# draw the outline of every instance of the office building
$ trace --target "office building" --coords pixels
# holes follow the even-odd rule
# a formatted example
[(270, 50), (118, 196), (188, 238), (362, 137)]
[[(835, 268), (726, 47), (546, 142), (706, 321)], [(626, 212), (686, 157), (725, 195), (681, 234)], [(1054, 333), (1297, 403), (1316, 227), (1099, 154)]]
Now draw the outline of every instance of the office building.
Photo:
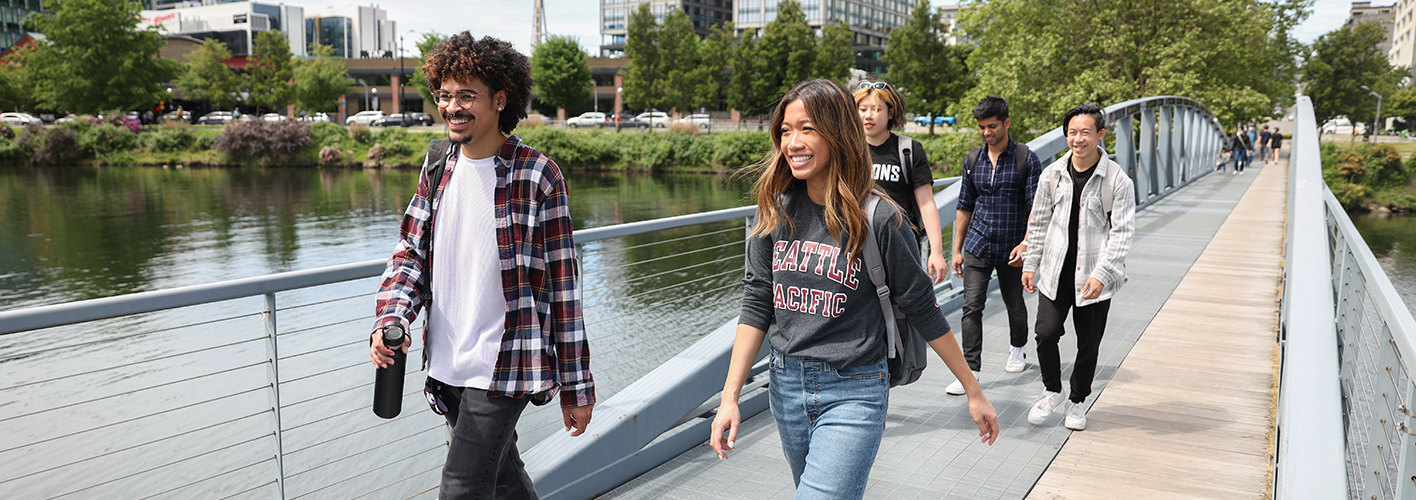
[(693, 24), (695, 33), (707, 38), (713, 26), (724, 24), (732, 21), (734, 0), (601, 0), (601, 57), (623, 57), (625, 40), (629, 16), (640, 4), (648, 3), (657, 21), (662, 22), (669, 9), (681, 9), (688, 15)]
[(956, 45), (962, 43), (972, 43), (963, 32), (958, 29), (958, 19), (961, 12), (968, 5), (951, 5), (949, 6), (942, 6), (938, 8), (941, 23), (946, 26), (947, 31), (944, 37), (947, 45)]
[[(913, 0), (799, 0), (809, 26), (818, 29), (827, 24), (833, 24), (844, 21), (851, 30), (856, 59), (855, 67), (869, 73), (880, 74), (885, 72), (886, 64), (880, 60), (888, 43), (889, 31), (905, 22), (913, 5)], [(734, 20), (736, 30), (740, 34), (748, 30), (761, 30), (776, 19), (778, 0), (737, 0)]]
[(289, 42), (291, 53), (296, 56), (306, 55), (304, 11), (302, 7), (286, 5), (276, 5), (253, 2), (228, 3), (190, 6), (169, 6), (160, 10), (141, 10), (140, 28), (152, 26), (167, 35), (180, 35), (201, 40), (216, 39), (224, 43), (234, 57), (246, 57), (251, 55), (256, 33), (271, 30), (282, 32)]
[(1416, 19), (1413, 19), (1413, 13), (1416, 13), (1416, 0), (1400, 0), (1391, 8), (1394, 12), (1389, 35), (1390, 48), (1387, 52), (1389, 62), (1394, 66), (1405, 67), (1412, 71), (1411, 75), (1416, 76)]
[(30, 12), (42, 12), (42, 0), (12, 0), (0, 4), (0, 48), (7, 48), (23, 38), (28, 33), (21, 23)]
[(356, 58), (392, 58), (397, 50), (398, 34), (395, 22), (388, 20), (387, 11), (370, 6), (348, 5), (347, 6), (312, 9), (306, 13), (305, 22), (306, 50), (316, 43), (333, 47), (336, 57), (351, 59)]
[(1372, 6), (1370, 1), (1357, 1), (1352, 3), (1349, 18), (1344, 24), (1345, 27), (1352, 28), (1359, 24), (1366, 23), (1377, 23), (1385, 30), (1385, 37), (1378, 49), (1380, 54), (1389, 54), (1393, 45), (1393, 35), (1397, 10), (1395, 5)]

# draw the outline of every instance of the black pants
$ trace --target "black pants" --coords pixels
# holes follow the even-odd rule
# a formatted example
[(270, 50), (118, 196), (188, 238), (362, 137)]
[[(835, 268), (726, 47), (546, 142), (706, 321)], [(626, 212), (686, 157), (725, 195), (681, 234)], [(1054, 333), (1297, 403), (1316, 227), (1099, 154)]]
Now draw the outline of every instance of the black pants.
[[(1081, 307), (1075, 307), (1075, 290), (1070, 280), (1059, 280), (1055, 301), (1040, 293), (1036, 326), (1036, 337), (1039, 365), (1046, 391), (1061, 392), (1060, 358), (1058, 343), (1064, 332), (1064, 323), (1070, 311), (1074, 312), (1073, 325), (1076, 332), (1078, 349), (1073, 367), (1069, 400), (1080, 405), (1090, 395), (1098, 357), (1099, 346), (1103, 336), (1110, 304), (1110, 299)], [(1062, 273), (1069, 273), (1069, 269), (1064, 266)]]
[(452, 429), (449, 453), (444, 467), (438, 496), (439, 500), (483, 499), (540, 499), (521, 459), (516, 445), (517, 435), (515, 429), (528, 400), (524, 398), (488, 397), (485, 390), (456, 387), (441, 384), (437, 393), (448, 408), (445, 417)]
[(991, 266), (969, 252), (963, 251), (964, 304), (962, 309), (961, 336), (962, 349), (969, 367), (974, 371), (980, 371), (983, 329), (982, 320), (991, 275), (996, 270), (998, 277), (1000, 294), (1008, 313), (1010, 332), (1010, 343), (1012, 347), (1025, 347), (1027, 339), (1027, 311), (1021, 283), (1022, 268), (1007, 265)]

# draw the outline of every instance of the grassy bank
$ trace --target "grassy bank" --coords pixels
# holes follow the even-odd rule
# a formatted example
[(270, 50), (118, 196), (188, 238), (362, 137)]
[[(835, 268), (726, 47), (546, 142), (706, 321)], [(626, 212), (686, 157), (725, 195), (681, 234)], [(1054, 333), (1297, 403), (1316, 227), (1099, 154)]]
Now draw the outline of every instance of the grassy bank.
[(1378, 212), (1409, 213), (1416, 212), (1416, 187), (1411, 180), (1416, 172), (1416, 156), (1404, 161), (1398, 149), (1388, 144), (1348, 144), (1323, 141), (1320, 145), (1323, 178), (1336, 197), (1349, 212)]
[[(416, 168), (421, 165), (428, 141), (441, 137), (442, 132), (412, 132), (400, 128), (376, 129), (358, 125), (347, 127), (325, 122), (310, 124), (291, 122), (234, 122), (225, 126), (190, 126), (180, 122), (141, 127), (120, 117), (109, 122), (87, 117), (66, 124), (22, 128), (0, 127), (0, 163), (28, 165), (112, 165), (324, 167), (335, 168), (362, 167)], [(541, 126), (525, 126), (515, 131), (526, 143), (548, 155), (564, 168), (640, 171), (736, 172), (762, 160), (772, 146), (767, 132), (746, 131), (703, 133), (692, 127), (658, 131), (571, 130)], [(968, 151), (981, 143), (976, 133), (967, 132), (917, 136), (938, 175), (950, 175)]]

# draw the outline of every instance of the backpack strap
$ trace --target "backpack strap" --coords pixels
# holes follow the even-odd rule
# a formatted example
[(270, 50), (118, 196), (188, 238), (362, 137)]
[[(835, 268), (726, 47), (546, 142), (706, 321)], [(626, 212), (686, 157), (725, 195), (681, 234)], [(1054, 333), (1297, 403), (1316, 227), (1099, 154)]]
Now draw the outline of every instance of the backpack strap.
[(865, 207), (865, 214), (868, 222), (864, 252), (864, 259), (870, 281), (875, 285), (887, 332), (887, 358), (897, 358), (897, 347), (900, 343), (900, 337), (894, 317), (891, 299), (891, 291), (888, 285), (887, 276), (873, 224), (874, 214), (881, 198), (872, 194), (867, 196)]
[[(1030, 172), (1030, 167), (1029, 156), (1030, 150), (1026, 144), (1019, 142), (1015, 148), (1015, 165), (1018, 171), (1020, 177), (1019, 192), (1019, 214), (1030, 214), (1027, 205), (1026, 191)], [(1025, 223), (1026, 225), (1026, 216), (1024, 216)]]
[(910, 178), (912, 167), (912, 152), (913, 142), (911, 138), (901, 135), (897, 135), (898, 153), (898, 158), (901, 160), (903, 173), (902, 176), (905, 182), (906, 186), (912, 186)]
[[(452, 143), (447, 138), (431, 141), (423, 168), (423, 176), (428, 180), (430, 216), (422, 222), (423, 231), (429, 243), (427, 250), (427, 262), (423, 271), (429, 282), (432, 278), (433, 259), (432, 232), (432, 226), (435, 215), (433, 202), (445, 171)], [(430, 286), (426, 286), (421, 292), (426, 312), (431, 310), (432, 295)]]

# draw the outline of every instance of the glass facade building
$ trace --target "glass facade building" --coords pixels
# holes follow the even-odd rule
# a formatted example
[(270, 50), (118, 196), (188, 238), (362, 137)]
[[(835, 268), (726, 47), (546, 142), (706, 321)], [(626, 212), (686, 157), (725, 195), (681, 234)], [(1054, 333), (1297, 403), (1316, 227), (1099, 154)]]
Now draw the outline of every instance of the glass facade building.
[(23, 21), (30, 12), (42, 12), (42, 0), (0, 0), (0, 48), (8, 48), (28, 33), (23, 26)]
[(306, 47), (307, 53), (314, 54), (314, 44), (326, 45), (334, 48), (334, 56), (341, 58), (353, 58), (357, 55), (354, 51), (354, 37), (353, 20), (344, 17), (305, 18)]

